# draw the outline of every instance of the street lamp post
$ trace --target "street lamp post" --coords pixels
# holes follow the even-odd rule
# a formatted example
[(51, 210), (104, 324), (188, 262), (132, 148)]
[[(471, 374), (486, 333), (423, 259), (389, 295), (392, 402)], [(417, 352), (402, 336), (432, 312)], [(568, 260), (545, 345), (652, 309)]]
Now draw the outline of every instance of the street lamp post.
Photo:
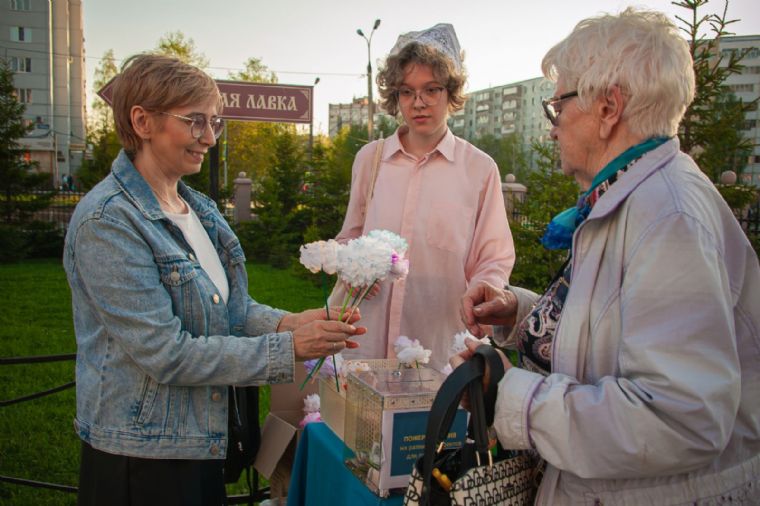
[[(311, 162), (313, 155), (313, 125), (314, 121), (313, 112), (314, 97), (312, 94), (312, 115), (311, 120), (309, 124), (309, 146), (308, 144), (309, 159)], [(314, 88), (320, 81), (320, 77), (316, 77), (314, 81)]]
[(372, 37), (375, 31), (380, 25), (381, 21), (380, 19), (376, 19), (368, 38), (361, 29), (357, 29), (357, 34), (365, 39), (367, 44), (368, 58), (367, 73), (368, 95), (368, 137), (370, 142), (374, 139), (374, 112), (372, 77), (371, 54), (370, 49)]

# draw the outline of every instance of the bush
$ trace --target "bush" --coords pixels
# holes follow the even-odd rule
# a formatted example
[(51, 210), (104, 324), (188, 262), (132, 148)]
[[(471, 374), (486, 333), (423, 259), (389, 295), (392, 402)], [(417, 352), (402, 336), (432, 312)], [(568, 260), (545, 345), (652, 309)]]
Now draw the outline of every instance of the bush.
[(64, 238), (65, 240), (64, 231), (55, 224), (37, 221), (30, 223), (26, 228), (25, 235), (27, 243), (27, 258), (62, 258), (63, 254)]
[(717, 189), (732, 210), (741, 210), (750, 204), (756, 202), (758, 198), (757, 190), (755, 187), (738, 184), (716, 184)]
[(37, 258), (62, 258), (64, 239), (63, 231), (59, 230), (54, 224), (36, 221), (23, 225), (23, 227), (17, 224), (10, 225), (6, 224), (0, 224), (0, 262), (5, 263), (16, 262), (24, 259)]

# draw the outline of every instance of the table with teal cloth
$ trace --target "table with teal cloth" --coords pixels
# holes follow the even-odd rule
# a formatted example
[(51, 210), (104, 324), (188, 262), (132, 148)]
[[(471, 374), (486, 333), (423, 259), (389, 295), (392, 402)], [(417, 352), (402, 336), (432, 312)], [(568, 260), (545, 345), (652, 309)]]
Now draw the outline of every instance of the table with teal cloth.
[(386, 506), (399, 506), (403, 504), (403, 495), (392, 495), (385, 499), (376, 496), (347, 469), (343, 461), (345, 445), (324, 422), (307, 424), (298, 442), (295, 460), (292, 471), (288, 493), (288, 506), (318, 506), (322, 505), (345, 506), (379, 505)]

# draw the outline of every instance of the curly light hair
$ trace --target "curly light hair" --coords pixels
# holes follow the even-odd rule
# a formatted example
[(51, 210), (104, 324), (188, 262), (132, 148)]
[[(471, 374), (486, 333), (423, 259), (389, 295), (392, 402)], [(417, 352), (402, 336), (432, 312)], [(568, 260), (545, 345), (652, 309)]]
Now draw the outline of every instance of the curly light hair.
[(376, 80), (381, 98), (381, 106), (391, 115), (398, 116), (399, 109), (397, 89), (403, 83), (409, 64), (417, 64), (430, 66), (435, 77), (447, 90), (449, 112), (461, 110), (464, 106), (466, 99), (463, 91), (467, 76), (463, 68), (458, 70), (453, 61), (439, 50), (427, 45), (414, 42), (403, 47), (399, 53), (387, 57), (383, 66), (377, 75)]

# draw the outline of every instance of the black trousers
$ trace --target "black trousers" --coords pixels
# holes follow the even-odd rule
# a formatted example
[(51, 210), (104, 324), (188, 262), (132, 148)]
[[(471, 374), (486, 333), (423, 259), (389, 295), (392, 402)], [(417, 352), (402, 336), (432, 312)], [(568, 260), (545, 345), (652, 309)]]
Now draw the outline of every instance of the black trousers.
[(227, 505), (223, 470), (224, 460), (185, 460), (137, 458), (111, 454), (92, 448), (89, 444), (82, 442), (78, 502), (78, 506), (218, 506)]

